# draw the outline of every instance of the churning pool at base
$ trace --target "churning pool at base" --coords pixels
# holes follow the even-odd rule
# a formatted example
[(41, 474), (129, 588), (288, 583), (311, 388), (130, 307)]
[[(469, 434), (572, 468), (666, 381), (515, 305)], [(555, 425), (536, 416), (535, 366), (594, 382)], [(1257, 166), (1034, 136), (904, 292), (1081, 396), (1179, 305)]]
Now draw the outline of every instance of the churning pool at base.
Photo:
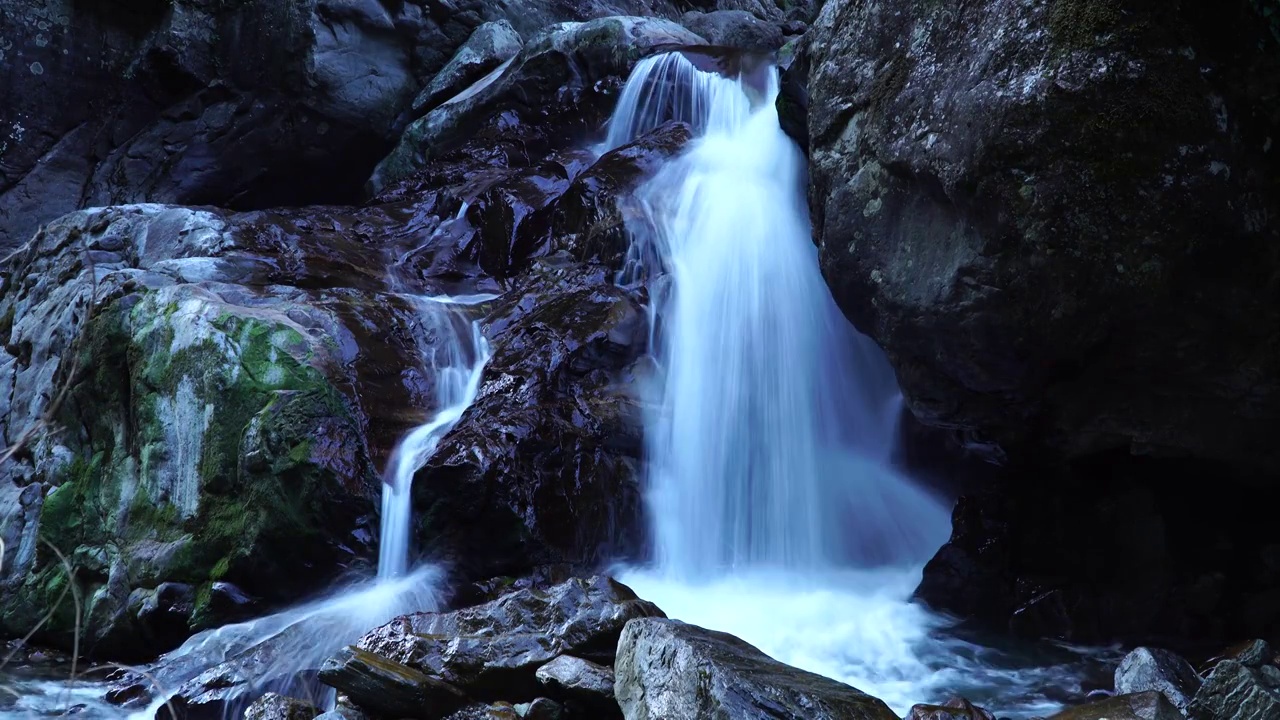
[(1069, 647), (1046, 642), (1020, 643), (990, 638), (970, 638), (953, 621), (909, 600), (920, 578), (919, 568), (828, 572), (814, 578), (788, 572), (753, 571), (704, 582), (682, 582), (651, 570), (619, 569), (617, 578), (675, 619), (738, 636), (779, 661), (844, 682), (885, 701), (897, 714), (905, 716), (914, 703), (941, 702), (958, 694), (1004, 718), (1016, 720), (1052, 714), (1066, 704), (1083, 700), (1090, 688), (1107, 687), (1119, 653), (1110, 649)]

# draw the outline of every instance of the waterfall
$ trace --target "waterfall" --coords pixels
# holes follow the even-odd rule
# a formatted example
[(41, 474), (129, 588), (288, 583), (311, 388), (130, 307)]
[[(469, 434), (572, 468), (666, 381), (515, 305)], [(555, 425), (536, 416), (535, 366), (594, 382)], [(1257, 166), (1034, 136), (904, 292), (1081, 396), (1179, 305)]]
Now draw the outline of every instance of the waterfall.
[(828, 568), (867, 568), (924, 562), (946, 538), (950, 524), (946, 508), (888, 467), (900, 403), (895, 377), (878, 348), (851, 328), (835, 305), (820, 272), (805, 210), (803, 155), (780, 129), (773, 101), (777, 91), (777, 73), (767, 75), (770, 84), (755, 102), (742, 80), (700, 70), (677, 52), (642, 61), (627, 85), (609, 129), (610, 143), (620, 143), (670, 117), (691, 122), (700, 133), (691, 148), (636, 192), (645, 222), (637, 223), (632, 253), (640, 278), (664, 277), (668, 290), (651, 293), (659, 329), (652, 349), (665, 376), (646, 426), (649, 492), (660, 568), (677, 575), (700, 577), (735, 569), (770, 568), (813, 573)]
[(645, 484), (656, 552), (653, 567), (623, 570), (623, 580), (676, 618), (739, 635), (782, 661), (850, 683), (881, 698), (901, 714), (915, 702), (961, 691), (980, 699), (988, 692), (1030, 698), (1022, 706), (1001, 708), (1012, 715), (1053, 708), (1042, 696), (1045, 674), (1027, 670), (1001, 654), (948, 635), (949, 622), (910, 600), (924, 563), (949, 536), (948, 508), (890, 467), (902, 402), (894, 374), (877, 346), (852, 328), (833, 302), (820, 270), (806, 210), (804, 157), (780, 127), (774, 103), (778, 89), (777, 70), (751, 77), (703, 71), (678, 51), (648, 58), (637, 65), (620, 98), (603, 149), (619, 146), (671, 119), (687, 122), (695, 129), (691, 145), (636, 192), (640, 215), (629, 224), (634, 241), (618, 282), (646, 284), (651, 302), (651, 351), (660, 370), (647, 396)]
[[(437, 344), (424, 351), (424, 361), (435, 375), (436, 400), (440, 409), (423, 424), (411, 431), (394, 450), (385, 473), (383, 489), (378, 571), (379, 579), (401, 577), (408, 569), (411, 529), (411, 488), (413, 477), (435, 450), (440, 440), (451, 430), (474, 400), (488, 355), (488, 345), (481, 333), (478, 322), (467, 320), (451, 310), (449, 305), (482, 302), (494, 296), (457, 297), (409, 298), (417, 307), (420, 320), (428, 332), (419, 334), (437, 340)], [(469, 332), (457, 327), (464, 323), (469, 324)]]

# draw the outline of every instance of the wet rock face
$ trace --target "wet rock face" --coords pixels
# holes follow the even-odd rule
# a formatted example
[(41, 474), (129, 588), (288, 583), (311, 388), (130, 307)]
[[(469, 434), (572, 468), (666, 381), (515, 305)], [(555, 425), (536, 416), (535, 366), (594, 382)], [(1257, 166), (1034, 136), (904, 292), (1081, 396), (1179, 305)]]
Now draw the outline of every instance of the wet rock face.
[[(137, 659), (172, 648), (194, 630), (237, 619), (313, 590), (371, 552), (373, 503), (380, 491), (379, 468), (392, 444), (433, 402), (416, 310), (385, 288), (385, 268), (399, 243), (421, 245), (420, 232), (439, 223), (416, 208), (387, 207), (330, 216), (325, 210), (246, 214), (144, 205), (74, 213), (54, 223), (14, 260), (0, 295), (5, 347), (0, 354), (0, 376), (6, 402), (0, 425), (6, 447), (45, 421), (60, 432), (38, 432), (0, 471), (0, 520), (7, 550), (0, 583), (2, 632), (23, 635), (65, 590), (67, 573), (53, 546), (74, 570), (86, 606), (81, 648), (100, 656)], [(69, 601), (61, 605), (44, 632), (46, 641), (70, 646), (75, 614)]]
[(627, 720), (655, 720), (678, 717), (729, 717), (750, 720), (800, 717), (836, 720), (898, 720), (896, 716), (883, 702), (841, 683), (779, 663), (736, 637), (671, 620), (653, 618), (629, 621), (618, 644), (615, 688), (618, 701)]
[(413, 490), (418, 545), (449, 564), (458, 577), (480, 579), (503, 574), (519, 574), (538, 564), (559, 563), (587, 566), (637, 554), (642, 540), (641, 500), (636, 471), (642, 449), (639, 407), (629, 386), (647, 342), (647, 319), (639, 302), (613, 284), (611, 272), (548, 261), (534, 266), (522, 282), (497, 303), (483, 326), (495, 350), (477, 398), (416, 478)]
[(823, 271), (845, 313), (888, 352), (913, 413), (930, 424), (973, 430), (1008, 451), (1078, 456), (1110, 448), (1188, 455), (1271, 469), (1280, 466), (1273, 430), (1280, 415), (1280, 313), (1274, 279), (1279, 269), (1280, 148), (1273, 147), (1280, 123), (1280, 103), (1271, 91), (1280, 75), (1276, 42), (1254, 10), (1242, 2), (1220, 10), (1141, 3), (1002, 1), (963, 6), (831, 0), (809, 34), (812, 68), (808, 124), (812, 161), (811, 208)]
[(585, 145), (598, 133), (613, 108), (615, 93), (636, 61), (659, 46), (701, 44), (703, 39), (673, 22), (656, 18), (610, 17), (583, 23), (564, 23), (546, 28), (531, 39), (502, 72), (488, 77), (407, 127), (393, 152), (379, 163), (369, 183), (370, 194), (384, 196), (408, 182), (421, 186), (423, 173), (431, 173), (433, 166), (460, 156), (473, 158), (472, 163), (507, 168), (528, 167), (553, 149)]
[(253, 703), (245, 710), (244, 720), (312, 720), (320, 714), (319, 710), (309, 702), (273, 693), (268, 693)]

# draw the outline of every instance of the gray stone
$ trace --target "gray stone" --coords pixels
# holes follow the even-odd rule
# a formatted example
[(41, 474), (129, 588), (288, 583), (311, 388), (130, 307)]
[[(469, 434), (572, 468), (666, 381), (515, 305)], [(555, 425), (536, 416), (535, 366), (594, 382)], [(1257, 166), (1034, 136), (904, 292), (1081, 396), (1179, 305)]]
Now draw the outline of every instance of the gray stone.
[(1126, 694), (1150, 691), (1160, 692), (1182, 712), (1186, 713), (1192, 698), (1201, 685), (1201, 679), (1189, 662), (1170, 651), (1142, 647), (1134, 650), (1125, 656), (1114, 673), (1114, 685), (1117, 693)]
[(501, 20), (480, 25), (451, 59), (431, 80), (415, 99), (412, 108), (414, 120), (456, 95), (515, 56), (524, 45), (521, 38), (508, 21)]
[(323, 664), (319, 674), (321, 681), (343, 692), (357, 705), (379, 715), (427, 720), (438, 720), (463, 707), (468, 701), (467, 695), (452, 685), (416, 669), (367, 651), (356, 648), (348, 648)]
[(805, 718), (815, 720), (899, 720), (883, 702), (843, 683), (779, 663), (737, 637), (670, 620), (650, 618), (629, 621), (618, 644), (615, 690), (626, 720), (669, 720), (675, 718), (716, 718), (745, 720)]
[(1248, 668), (1257, 668), (1272, 662), (1276, 658), (1276, 654), (1272, 647), (1264, 640), (1256, 639), (1232, 649), (1229, 654), (1232, 658)]
[(1227, 659), (1219, 662), (1209, 674), (1191, 702), (1188, 713), (1192, 720), (1274, 720), (1280, 717), (1280, 673), (1274, 672), (1275, 668), (1268, 666), (1261, 669), (1252, 668), (1236, 660)]
[(310, 702), (269, 692), (251, 704), (244, 711), (244, 720), (312, 720), (321, 715), (320, 710)]
[(537, 669), (562, 654), (588, 657), (607, 664), (612, 661), (623, 626), (633, 618), (663, 616), (654, 604), (637, 598), (629, 588), (607, 577), (599, 576), (584, 580), (576, 578), (544, 590), (521, 590), (485, 604), (446, 613), (422, 613), (404, 616), (369, 632), (359, 642), (358, 647), (437, 677), (462, 689), (475, 700), (528, 702), (545, 693), (536, 676)]
[(1159, 692), (1146, 692), (1136, 694), (1122, 695), (1065, 710), (1050, 717), (1049, 720), (1182, 720), (1183, 714)]

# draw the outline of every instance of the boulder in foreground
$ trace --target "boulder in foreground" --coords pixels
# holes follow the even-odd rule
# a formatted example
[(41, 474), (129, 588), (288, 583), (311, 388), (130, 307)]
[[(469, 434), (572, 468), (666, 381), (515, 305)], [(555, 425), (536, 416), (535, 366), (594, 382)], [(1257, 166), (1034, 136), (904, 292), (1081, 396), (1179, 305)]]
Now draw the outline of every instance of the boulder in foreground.
[(675, 720), (685, 718), (755, 720), (792, 718), (858, 720), (899, 720), (883, 702), (848, 685), (780, 663), (737, 637), (672, 620), (646, 617), (628, 622), (618, 645), (615, 692), (626, 720)]
[(629, 588), (607, 577), (576, 578), (544, 590), (524, 589), (485, 604), (445, 613), (422, 613), (404, 616), (374, 630), (359, 641), (357, 648), (438, 678), (465, 691), (472, 699), (488, 702), (529, 702), (544, 694), (535, 674), (539, 668), (565, 653), (607, 664), (612, 663), (619, 637), (629, 619), (663, 616), (654, 604), (640, 599)]

